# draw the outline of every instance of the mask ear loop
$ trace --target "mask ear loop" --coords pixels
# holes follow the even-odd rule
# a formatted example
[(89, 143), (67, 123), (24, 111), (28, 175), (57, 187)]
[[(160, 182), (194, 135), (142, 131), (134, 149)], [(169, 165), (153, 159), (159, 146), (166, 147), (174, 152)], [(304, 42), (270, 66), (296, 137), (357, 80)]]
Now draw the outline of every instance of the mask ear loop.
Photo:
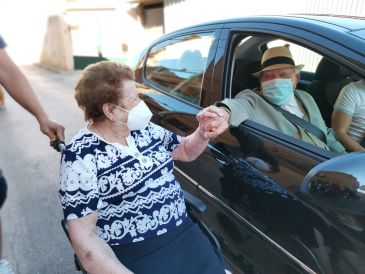
[[(128, 126), (127, 123), (125, 123), (117, 120), (119, 119), (116, 118), (114, 116), (112, 121), (117, 123), (122, 124), (126, 126)], [(112, 105), (118, 108), (123, 110), (124, 111), (128, 113), (129, 113), (131, 112), (117, 105), (113, 104)]]
[(113, 104), (112, 105), (118, 108), (123, 110), (124, 111), (129, 112), (127, 113), (131, 112), (117, 105)]

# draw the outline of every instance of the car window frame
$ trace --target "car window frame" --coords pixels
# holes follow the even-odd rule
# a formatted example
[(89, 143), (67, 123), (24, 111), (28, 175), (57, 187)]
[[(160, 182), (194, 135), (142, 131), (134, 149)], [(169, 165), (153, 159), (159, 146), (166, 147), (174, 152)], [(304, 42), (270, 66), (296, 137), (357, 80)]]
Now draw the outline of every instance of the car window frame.
[[(325, 47), (316, 42), (311, 42), (295, 35), (289, 32), (284, 32), (281, 30), (272, 30), (252, 28), (245, 28), (241, 27), (237, 28), (227, 28), (227, 26), (232, 25), (231, 23), (224, 26), (227, 30), (227, 34), (225, 51), (223, 55), (224, 61), (224, 70), (222, 82), (223, 89), (221, 100), (225, 98), (231, 98), (231, 83), (230, 81), (233, 67), (232, 65), (234, 56), (235, 48), (238, 45), (239, 41), (249, 36), (261, 36), (274, 37), (280, 39), (286, 40), (304, 47), (332, 60), (336, 60), (336, 62), (351, 69), (356, 72), (354, 64), (349, 62), (344, 56), (336, 56), (331, 49), (331, 43), (335, 44), (322, 36), (321, 38), (327, 41), (328, 46)], [(300, 140), (296, 140), (285, 134), (267, 127), (256, 122), (249, 120), (240, 124), (247, 130), (253, 130), (259, 135), (276, 143), (280, 143), (285, 142), (286, 145), (292, 145), (294, 153), (305, 153), (312, 158), (317, 159), (321, 162), (341, 155), (315, 146), (304, 142)], [(240, 25), (245, 25), (244, 23), (240, 23)], [(289, 29), (292, 27), (288, 26), (286, 27)]]
[[(199, 28), (188, 31), (178, 33), (166, 36), (166, 37), (155, 42), (149, 46), (146, 52), (143, 64), (142, 77), (143, 81), (149, 85), (152, 88), (170, 97), (180, 101), (191, 106), (201, 108), (205, 105), (210, 96), (209, 92), (210, 88), (210, 83), (206, 84), (206, 74), (209, 73), (209, 69), (212, 65), (214, 58), (217, 46), (217, 40), (218, 42), (220, 37), (221, 31), (221, 25), (216, 27), (204, 29)], [(146, 66), (149, 54), (153, 47), (157, 45), (167, 41), (175, 38), (197, 34), (202, 34), (205, 33), (212, 33), (212, 41), (209, 50), (202, 78), (202, 86), (201, 98), (199, 104), (196, 104), (168, 92), (159, 87), (152, 82), (148, 80), (146, 73)], [(203, 98), (206, 97), (202, 95), (205, 91), (208, 95), (207, 98)]]
[(308, 157), (319, 162), (321, 162), (337, 157), (341, 155), (334, 152), (325, 150), (318, 147), (312, 144), (293, 138), (286, 134), (263, 125), (251, 120), (247, 120), (243, 122), (238, 127), (243, 126), (244, 130), (253, 134), (257, 136), (263, 137), (267, 140), (280, 145), (286, 147), (290, 146), (292, 151), (295, 151), (306, 157)]

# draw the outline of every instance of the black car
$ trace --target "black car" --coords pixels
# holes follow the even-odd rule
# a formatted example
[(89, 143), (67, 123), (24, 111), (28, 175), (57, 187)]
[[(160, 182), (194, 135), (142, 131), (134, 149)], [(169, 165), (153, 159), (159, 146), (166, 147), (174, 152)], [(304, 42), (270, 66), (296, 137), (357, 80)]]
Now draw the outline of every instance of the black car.
[[(235, 273), (365, 273), (365, 154), (361, 152), (339, 155), (311, 145), (249, 120), (236, 127), (232, 127), (220, 136), (211, 141), (208, 147), (198, 159), (191, 163), (176, 163), (176, 175), (185, 191), (198, 198), (204, 203), (207, 209), (202, 215), (192, 210), (194, 217), (203, 220), (218, 240), (225, 258)], [(232, 98), (241, 90), (258, 86), (257, 80), (251, 74), (259, 70), (262, 54), (268, 47), (289, 44), (296, 64), (304, 64), (298, 88), (312, 94), (320, 109), (327, 126), (331, 128), (331, 115), (334, 103), (343, 86), (365, 77), (365, 20), (354, 18), (297, 15), (285, 16), (251, 17), (220, 21), (194, 26), (163, 36), (144, 51), (136, 68), (136, 77), (141, 95), (154, 114), (152, 121), (183, 136), (193, 132), (198, 125), (195, 116), (201, 109), (225, 98)]]

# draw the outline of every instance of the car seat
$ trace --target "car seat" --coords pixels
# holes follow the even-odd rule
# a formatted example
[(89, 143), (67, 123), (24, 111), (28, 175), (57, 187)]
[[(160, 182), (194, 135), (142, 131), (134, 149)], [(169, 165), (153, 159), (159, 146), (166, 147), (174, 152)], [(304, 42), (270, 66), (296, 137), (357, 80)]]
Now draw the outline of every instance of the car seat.
[(259, 87), (259, 81), (257, 77), (252, 76), (252, 72), (253, 74), (261, 69), (261, 62), (256, 60), (254, 61), (250, 61), (246, 59), (236, 59), (235, 64), (234, 71), (232, 79), (232, 97), (234, 97), (238, 92), (243, 90), (246, 89), (252, 89), (258, 87)]
[(352, 72), (345, 68), (334, 63), (326, 58), (322, 58), (317, 67), (315, 74), (315, 80), (308, 85), (307, 92), (312, 95), (318, 106), (321, 112), (323, 118), (327, 126), (331, 128), (331, 116), (333, 111), (333, 107), (340, 92), (343, 87), (353, 81), (350, 76), (351, 76)]

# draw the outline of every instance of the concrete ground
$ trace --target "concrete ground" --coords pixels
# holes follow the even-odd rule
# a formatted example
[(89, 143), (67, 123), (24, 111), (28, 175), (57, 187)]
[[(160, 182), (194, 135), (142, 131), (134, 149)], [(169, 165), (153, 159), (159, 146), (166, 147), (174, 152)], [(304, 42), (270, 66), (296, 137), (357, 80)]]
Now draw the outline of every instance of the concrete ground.
[[(60, 154), (50, 148), (48, 138), (40, 133), (36, 120), (8, 96), (6, 96), (6, 110), (0, 110), (0, 167), (3, 171), (8, 181), (8, 198), (1, 212), (3, 227), (3, 238), (4, 258), (10, 261), (15, 272), (21, 274), (52, 273), (82, 273), (76, 272), (73, 262), (73, 253), (70, 245), (61, 228), (62, 211), (58, 197), (58, 171)], [(57, 73), (35, 66), (27, 66), (22, 69), (32, 85), (40, 101), (51, 118), (64, 125), (66, 129), (66, 141), (84, 125), (83, 116), (74, 99), (74, 86), (81, 72)]]

